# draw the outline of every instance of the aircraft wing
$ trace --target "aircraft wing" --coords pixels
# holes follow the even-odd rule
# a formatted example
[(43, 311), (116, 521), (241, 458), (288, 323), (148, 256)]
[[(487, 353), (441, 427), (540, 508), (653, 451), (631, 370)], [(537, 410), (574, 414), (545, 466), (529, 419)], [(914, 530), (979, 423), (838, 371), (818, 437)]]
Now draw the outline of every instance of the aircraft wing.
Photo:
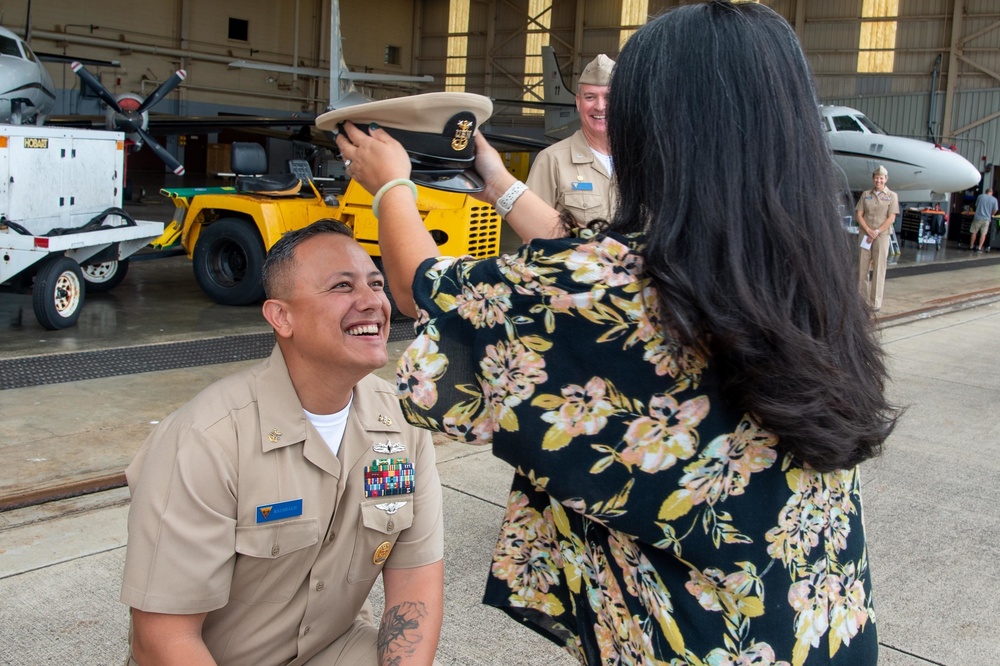
[[(221, 131), (227, 129), (258, 128), (292, 128), (311, 127), (316, 122), (314, 118), (293, 116), (277, 117), (229, 115), (207, 116), (177, 116), (157, 114), (150, 114), (147, 132), (160, 135), (195, 134)], [(107, 129), (105, 116), (70, 115), (72, 116), (49, 116), (45, 122), (49, 125), (97, 129)]]
[(512, 150), (515, 151), (538, 151), (548, 147), (554, 142), (547, 140), (512, 134), (489, 132), (484, 131), (483, 134), (488, 140), (493, 147), (500, 151)]
[(264, 137), (306, 143), (318, 147), (327, 149), (337, 154), (339, 150), (332, 134), (327, 132), (318, 130), (311, 125), (301, 126), (295, 132), (277, 127), (255, 126), (245, 126), (240, 129), (246, 133)]
[(315, 123), (315, 118), (290, 116), (286, 117), (251, 116), (229, 115), (207, 116), (175, 116), (155, 115), (151, 114), (149, 121), (149, 131), (153, 133), (168, 134), (190, 134), (219, 131), (227, 129), (254, 128), (275, 128), (280, 127), (291, 128), (312, 127)]
[(114, 68), (120, 67), (120, 61), (116, 60), (104, 60), (69, 56), (61, 54), (46, 53), (35, 51), (34, 52), (38, 59), (44, 62), (50, 62), (62, 64), (70, 64), (73, 62), (79, 62), (85, 65), (97, 67)]
[[(315, 119), (306, 117), (275, 117), (230, 115), (208, 116), (176, 116), (151, 113), (147, 132), (154, 135), (198, 134), (222, 131), (228, 129), (238, 129), (273, 138), (304, 141), (336, 151), (336, 143), (323, 132), (314, 130)], [(540, 150), (550, 145), (552, 141), (514, 134), (483, 132), (487, 139), (500, 150)], [(46, 124), (58, 126), (97, 129), (106, 129), (105, 116), (49, 116)]]
[(548, 102), (540, 100), (506, 99), (502, 98), (491, 98), (496, 106), (508, 106), (545, 109), (554, 108), (567, 108), (574, 109), (576, 104), (557, 102)]

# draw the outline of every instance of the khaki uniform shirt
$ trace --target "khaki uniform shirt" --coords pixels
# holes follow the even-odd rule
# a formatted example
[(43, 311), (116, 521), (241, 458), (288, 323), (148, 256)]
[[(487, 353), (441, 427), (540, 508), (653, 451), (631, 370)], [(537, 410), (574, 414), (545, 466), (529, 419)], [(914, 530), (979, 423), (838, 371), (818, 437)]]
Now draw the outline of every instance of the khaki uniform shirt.
[[(184, 614), (208, 612), (202, 636), (218, 664), (299, 665), (339, 637), (354, 622), (383, 566), (405, 569), (431, 564), (444, 557), (441, 491), (430, 434), (405, 424), (393, 385), (371, 375), (357, 384), (339, 454), (335, 456), (305, 415), (294, 390), (280, 350), (276, 347), (268, 360), (216, 383), (168, 418), (151, 434), (125, 473), (132, 496), (128, 522), (129, 535), (121, 600), (128, 605), (149, 612)], [(405, 458), (414, 464), (415, 489), (408, 494), (366, 498), (364, 468), (377, 458)]]
[(581, 129), (571, 136), (545, 149), (538, 154), (530, 170), (526, 184), (530, 189), (558, 211), (568, 211), (581, 227), (592, 221), (596, 219), (610, 219), (615, 207), (611, 176), (595, 156), (584, 136)]
[(882, 192), (876, 192), (873, 188), (862, 193), (856, 206), (856, 211), (863, 212), (866, 223), (873, 230), (882, 225), (890, 214), (898, 215), (900, 211), (898, 198), (897, 194), (887, 188), (883, 188)]

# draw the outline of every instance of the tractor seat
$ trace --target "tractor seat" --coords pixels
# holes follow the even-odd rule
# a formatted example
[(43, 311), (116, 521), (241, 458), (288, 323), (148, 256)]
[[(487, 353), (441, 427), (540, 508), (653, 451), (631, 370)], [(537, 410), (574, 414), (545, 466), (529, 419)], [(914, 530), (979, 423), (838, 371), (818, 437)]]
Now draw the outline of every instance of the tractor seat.
[(295, 174), (284, 174), (266, 175), (267, 167), (267, 158), (263, 146), (250, 142), (233, 142), (231, 146), (231, 167), (236, 176), (235, 188), (238, 192), (271, 196), (282, 196), (297, 195), (303, 183)]

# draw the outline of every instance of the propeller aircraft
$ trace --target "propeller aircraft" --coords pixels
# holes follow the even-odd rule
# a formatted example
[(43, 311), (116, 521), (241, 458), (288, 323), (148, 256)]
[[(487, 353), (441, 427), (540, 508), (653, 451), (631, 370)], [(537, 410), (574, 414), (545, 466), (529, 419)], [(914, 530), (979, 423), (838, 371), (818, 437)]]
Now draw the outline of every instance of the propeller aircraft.
[(42, 125), (55, 105), (56, 95), (54, 84), (46, 69), (27, 44), (15, 33), (5, 28), (0, 27), (0, 122), (12, 124), (31, 124)]

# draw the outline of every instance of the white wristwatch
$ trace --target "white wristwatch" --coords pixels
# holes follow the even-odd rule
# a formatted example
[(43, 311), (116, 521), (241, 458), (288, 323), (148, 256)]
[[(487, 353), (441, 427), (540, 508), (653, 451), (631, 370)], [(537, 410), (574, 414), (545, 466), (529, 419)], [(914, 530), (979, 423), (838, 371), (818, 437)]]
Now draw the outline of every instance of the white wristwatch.
[(511, 185), (505, 193), (499, 197), (495, 205), (495, 208), (502, 219), (506, 217), (510, 212), (517, 200), (528, 188), (522, 181), (517, 181)]

